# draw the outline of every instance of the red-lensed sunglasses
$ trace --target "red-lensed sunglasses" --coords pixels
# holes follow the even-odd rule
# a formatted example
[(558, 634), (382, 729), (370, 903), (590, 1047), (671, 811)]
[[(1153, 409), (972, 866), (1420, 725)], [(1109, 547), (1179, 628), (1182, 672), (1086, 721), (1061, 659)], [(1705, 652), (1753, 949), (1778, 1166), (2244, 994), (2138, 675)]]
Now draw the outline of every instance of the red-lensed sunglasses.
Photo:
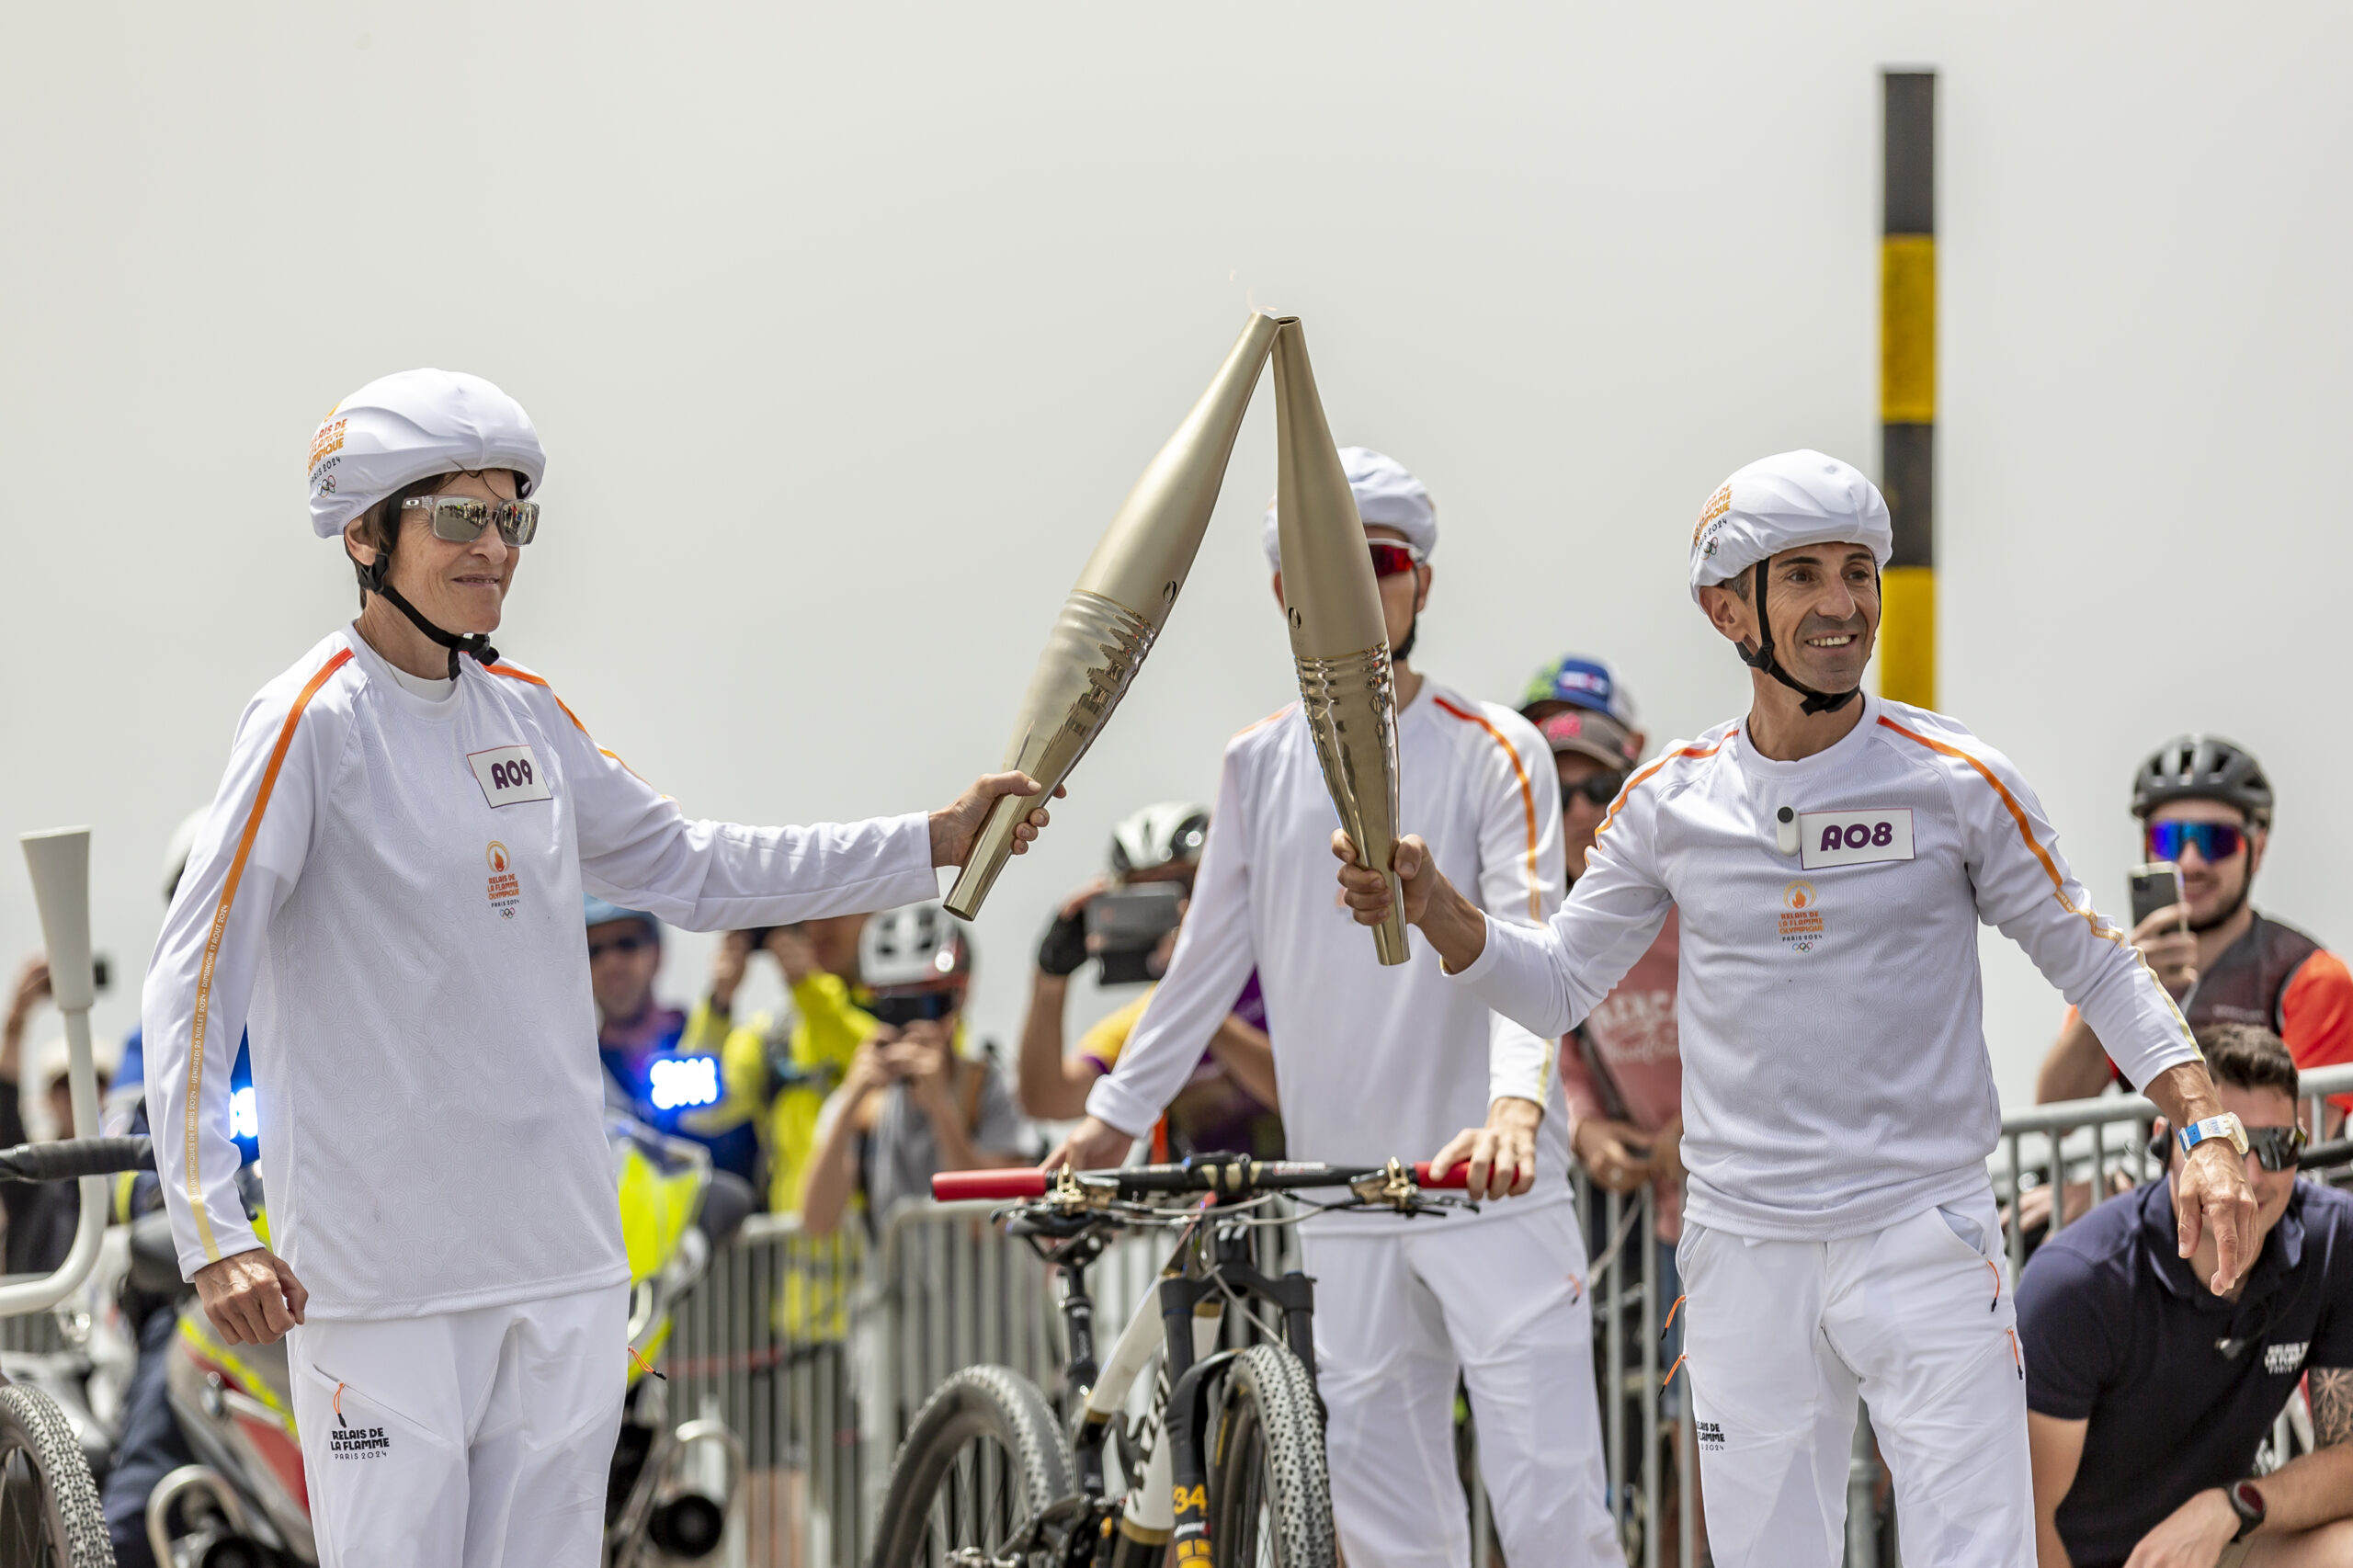
[(1400, 542), (1382, 540), (1369, 540), (1369, 547), (1376, 577), (1385, 577), (1411, 571), (1423, 563), (1423, 557), (1409, 546)]

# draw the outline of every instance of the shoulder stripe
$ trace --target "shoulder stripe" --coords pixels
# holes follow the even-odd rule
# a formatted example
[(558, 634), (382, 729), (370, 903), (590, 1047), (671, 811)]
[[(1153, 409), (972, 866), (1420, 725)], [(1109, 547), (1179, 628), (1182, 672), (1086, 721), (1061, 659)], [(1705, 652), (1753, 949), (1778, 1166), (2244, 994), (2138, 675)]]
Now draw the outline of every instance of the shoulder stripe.
[(1679, 758), (1703, 758), (1718, 754), (1724, 742), (1720, 742), (1709, 746), (1687, 746), (1663, 755), (1635, 773), (1623, 789), (1596, 830), (1596, 839), (1611, 825), (1635, 789), (1654, 776), (1670, 761)]
[(199, 1112), (212, 981), (226, 924), (268, 803), (305, 710), (314, 696), (354, 655), (348, 647), (337, 651), (303, 686), (290, 707), (267, 765), (227, 874), (199, 968), (191, 1022), (190, 1050), (183, 1132), (186, 1196), (209, 1262), (221, 1257), (203, 1198), (198, 1154)]
[(1290, 711), (1292, 704), (1285, 704), (1284, 706), (1245, 727), (1229, 738), (1229, 742), (1241, 739), (1279, 721)]
[(1484, 731), (1501, 749), (1514, 769), (1523, 806), (1527, 843), (1525, 874), (1530, 918), (1540, 925), (1543, 919), (1538, 863), (1539, 841), (1539, 820), (1530, 780), (1522, 759), (1505, 735), (1485, 716), (1460, 709), (1445, 699), (1433, 694), (1434, 705), (1458, 719), (1474, 724)]
[(1927, 737), (1899, 724), (1882, 714), (1877, 721), (1880, 725), (1939, 755), (1966, 763), (1998, 796), (2025, 844), (2040, 863), (2053, 886), (2054, 895), (2063, 909), (2086, 920), (2097, 936), (2110, 941), (2122, 942), (2123, 932), (2103, 925), (2093, 911), (2076, 906), (2066, 895), (2063, 878), (2050, 852), (2034, 837), (2029, 819), (2015, 796), (1982, 760), (1963, 749)]
[[(577, 716), (552, 689), (544, 678), (502, 663), (481, 667), (488, 673), (536, 686), (547, 691), (550, 699), (580, 733), (588, 736), (594, 744), (594, 738)], [(635, 770), (611, 750), (597, 745), (598, 753), (636, 777)]]

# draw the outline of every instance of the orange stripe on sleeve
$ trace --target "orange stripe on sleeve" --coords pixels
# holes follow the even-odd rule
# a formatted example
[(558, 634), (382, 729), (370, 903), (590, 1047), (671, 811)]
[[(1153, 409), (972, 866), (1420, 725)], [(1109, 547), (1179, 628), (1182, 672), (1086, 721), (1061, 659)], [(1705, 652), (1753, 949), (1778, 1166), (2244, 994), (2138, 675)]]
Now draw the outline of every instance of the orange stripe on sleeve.
[(1654, 776), (1670, 761), (1678, 758), (1702, 758), (1713, 756), (1721, 749), (1723, 743), (1720, 742), (1713, 745), (1704, 747), (1688, 746), (1662, 755), (1647, 767), (1640, 770), (1630, 779), (1596, 830), (1596, 839), (1610, 826), (1635, 789)]
[[(544, 678), (502, 663), (484, 667), (487, 673), (503, 676), (536, 686), (547, 691), (550, 698), (569, 721), (585, 736), (590, 733), (577, 716), (562, 699)], [(617, 753), (598, 745), (597, 752), (634, 776), (642, 778)]]
[(1461, 721), (1474, 724), (1483, 730), (1502, 750), (1514, 769), (1523, 805), (1527, 843), (1525, 877), (1531, 921), (1542, 924), (1540, 879), (1537, 862), (1540, 837), (1539, 822), (1531, 784), (1522, 759), (1505, 735), (1484, 716), (1458, 708), (1441, 697), (1433, 695), (1434, 705)]
[(199, 969), (193, 1013), (184, 1131), (185, 1190), (209, 1262), (221, 1257), (203, 1198), (198, 1161), (199, 1108), (212, 980), (232, 906), (277, 781), (307, 705), (330, 678), (354, 656), (347, 647), (335, 653), (301, 689), (283, 722), (250, 810), (222, 892)]

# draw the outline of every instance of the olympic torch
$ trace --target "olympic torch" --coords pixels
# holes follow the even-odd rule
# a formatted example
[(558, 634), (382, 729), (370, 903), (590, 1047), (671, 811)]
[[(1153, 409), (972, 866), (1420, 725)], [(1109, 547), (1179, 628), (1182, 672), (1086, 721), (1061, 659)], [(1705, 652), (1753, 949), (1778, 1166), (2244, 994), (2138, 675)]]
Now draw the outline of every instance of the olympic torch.
[(1304, 710), (1329, 794), (1362, 867), (1381, 870), (1390, 880), (1392, 900), (1388, 916), (1373, 929), (1377, 958), (1382, 965), (1403, 964), (1409, 957), (1401, 889), (1390, 866), (1399, 833), (1400, 777), (1391, 655), (1377, 584), (1355, 502), (1321, 405), (1301, 326), (1293, 320), (1283, 323), (1273, 347), (1279, 444), (1278, 529), (1284, 605)]
[[(1102, 537), (1063, 607), (1028, 687), (1001, 767), (1024, 772), (1050, 793), (1067, 778), (1108, 722), (1172, 610), (1208, 525), (1240, 425), (1278, 330), (1286, 319), (1255, 312), (1206, 392), (1134, 486)], [(1005, 796), (997, 801), (944, 905), (965, 920), (975, 916), (1012, 851), (1017, 827), (1044, 797)]]

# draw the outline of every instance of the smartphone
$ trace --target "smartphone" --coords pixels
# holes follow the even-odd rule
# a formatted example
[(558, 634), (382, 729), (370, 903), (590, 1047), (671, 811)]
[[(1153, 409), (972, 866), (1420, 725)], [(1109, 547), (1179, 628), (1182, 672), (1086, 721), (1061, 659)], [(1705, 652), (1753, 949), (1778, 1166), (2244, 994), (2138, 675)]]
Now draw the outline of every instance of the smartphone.
[(2132, 928), (2137, 929), (2142, 923), (2158, 910), (2182, 903), (2177, 865), (2171, 862), (2154, 862), (2132, 868), (2130, 872), (2130, 893)]
[(1150, 971), (1151, 959), (1162, 939), (1178, 926), (1184, 895), (1182, 888), (1172, 882), (1151, 882), (1111, 890), (1093, 897), (1086, 905), (1085, 919), (1089, 949), (1097, 954), (1100, 983), (1107, 985), (1138, 983), (1156, 978)]

